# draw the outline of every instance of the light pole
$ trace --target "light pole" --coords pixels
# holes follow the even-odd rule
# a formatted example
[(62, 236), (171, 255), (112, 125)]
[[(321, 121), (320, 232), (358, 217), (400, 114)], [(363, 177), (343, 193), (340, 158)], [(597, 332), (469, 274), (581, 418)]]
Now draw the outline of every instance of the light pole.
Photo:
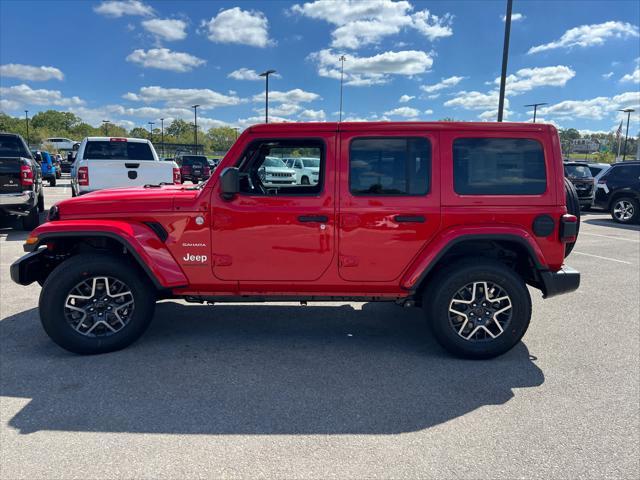
[(195, 151), (196, 156), (198, 152), (197, 129), (197, 108), (201, 105), (197, 104), (195, 105), (191, 105), (194, 110), (194, 135)]
[(26, 129), (27, 141), (27, 145), (28, 147), (30, 142), (29, 131), (29, 125), (28, 110), (25, 110)]
[(546, 105), (549, 103), (535, 103), (533, 104), (525, 105), (525, 107), (533, 107), (534, 109), (533, 119), (533, 123), (536, 123), (536, 119), (537, 107), (540, 106)]
[(618, 110), (625, 113), (627, 113), (627, 124), (626, 129), (624, 146), (623, 153), (623, 161), (625, 161), (626, 157), (627, 146), (628, 134), (630, 118), (630, 114), (636, 110), (629, 108), (625, 108), (627, 109)]
[(239, 127), (234, 127), (235, 135), (235, 140), (237, 140), (238, 136)]
[(162, 155), (164, 158), (165, 154), (164, 137), (164, 128), (163, 126), (164, 118), (160, 118), (161, 122), (161, 135), (162, 151)]
[(341, 67), (340, 88), (340, 100), (339, 117), (339, 121), (340, 123), (342, 118), (343, 102), (343, 79), (344, 63), (346, 60), (345, 54), (339, 57), (339, 61), (341, 62)]
[(109, 136), (108, 135), (108, 124), (110, 123), (109, 120), (104, 120), (102, 121), (105, 133), (105, 137)]
[(152, 143), (153, 141), (153, 128), (154, 122), (149, 121), (148, 124), (149, 124), (150, 140)]
[(276, 71), (271, 69), (259, 74), (259, 76), (265, 77), (266, 81), (265, 100), (265, 123), (268, 123), (268, 104), (269, 82), (269, 75), (270, 75), (277, 72)]
[(507, 9), (505, 19), (505, 31), (503, 49), (503, 54), (501, 75), (499, 96), (498, 117), (497, 122), (503, 122), (504, 99), (506, 82), (506, 76), (508, 60), (508, 55), (510, 34), (512, 10), (512, 0), (507, 0)]

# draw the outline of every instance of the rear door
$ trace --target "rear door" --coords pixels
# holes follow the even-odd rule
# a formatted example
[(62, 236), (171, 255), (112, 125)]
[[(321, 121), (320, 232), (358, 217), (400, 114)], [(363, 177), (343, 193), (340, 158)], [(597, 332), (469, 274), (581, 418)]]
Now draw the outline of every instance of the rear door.
[(115, 138), (108, 140), (88, 140), (82, 155), (84, 161), (82, 165), (87, 166), (89, 173), (89, 189), (140, 186), (147, 184), (157, 184), (161, 182), (173, 183), (173, 171), (171, 162), (160, 162), (150, 143)]
[(346, 131), (341, 134), (340, 143), (341, 153), (339, 219), (339, 274), (344, 280), (360, 282), (389, 282), (397, 279), (438, 230), (440, 222), (440, 179), (438, 134), (427, 131), (397, 131), (369, 136), (356, 132)]
[(17, 135), (0, 135), (0, 193), (14, 193), (22, 191), (22, 186), (20, 182), (21, 169), (22, 161), (20, 157), (31, 158), (25, 145)]

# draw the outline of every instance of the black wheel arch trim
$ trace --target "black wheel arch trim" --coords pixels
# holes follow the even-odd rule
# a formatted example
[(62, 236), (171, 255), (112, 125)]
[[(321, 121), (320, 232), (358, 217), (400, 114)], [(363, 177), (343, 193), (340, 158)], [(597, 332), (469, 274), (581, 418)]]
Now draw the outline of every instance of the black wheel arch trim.
[(529, 242), (520, 236), (512, 234), (471, 234), (460, 236), (452, 240), (440, 251), (429, 265), (425, 269), (421, 274), (415, 284), (410, 290), (412, 294), (416, 294), (420, 288), (425, 279), (442, 258), (454, 247), (458, 244), (468, 241), (487, 240), (515, 242), (525, 248), (534, 264), (535, 269), (539, 272), (548, 271), (547, 267), (541, 264)]
[[(155, 275), (128, 241), (120, 236), (112, 232), (84, 230), (80, 231), (66, 232), (58, 232), (46, 233), (38, 236), (38, 243), (31, 245), (24, 245), (25, 252), (32, 252), (36, 250), (44, 243), (48, 240), (57, 238), (92, 237), (105, 237), (116, 241), (126, 248), (153, 283), (155, 288), (161, 291), (168, 290), (167, 287), (162, 286)], [(171, 287), (171, 289), (184, 287), (185, 285)], [(27, 257), (25, 254), (18, 262)]]

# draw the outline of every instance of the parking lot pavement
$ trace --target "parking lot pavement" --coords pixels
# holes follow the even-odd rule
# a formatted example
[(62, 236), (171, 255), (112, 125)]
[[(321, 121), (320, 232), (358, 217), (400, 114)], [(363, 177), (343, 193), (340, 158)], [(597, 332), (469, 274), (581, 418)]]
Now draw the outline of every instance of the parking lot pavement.
[[(605, 213), (591, 213), (584, 215), (579, 240), (567, 263), (582, 272), (582, 287), (575, 293), (546, 300), (533, 290), (534, 316), (523, 342), (505, 356), (489, 361), (465, 361), (448, 357), (431, 337), (419, 309), (407, 309), (385, 304), (334, 303), (299, 307), (292, 304), (195, 306), (167, 300), (159, 305), (154, 323), (140, 341), (123, 352), (84, 358), (63, 352), (44, 335), (37, 317), (38, 286), (20, 287), (10, 281), (8, 267), (20, 254), (25, 233), (0, 228), (0, 386), (0, 478), (225, 478), (229, 477), (294, 478), (638, 478), (640, 474), (640, 228), (615, 225)], [(71, 194), (65, 181), (46, 189), (47, 204)]]

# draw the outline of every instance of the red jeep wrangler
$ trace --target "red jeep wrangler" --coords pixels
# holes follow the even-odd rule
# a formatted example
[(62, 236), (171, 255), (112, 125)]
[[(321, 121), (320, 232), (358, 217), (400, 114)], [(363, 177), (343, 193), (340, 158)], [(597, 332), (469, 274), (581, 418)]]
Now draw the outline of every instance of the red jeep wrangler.
[[(531, 317), (531, 301), (527, 284), (542, 291), (545, 298), (575, 290), (579, 285), (579, 272), (562, 265), (577, 236), (579, 208), (575, 190), (565, 183), (560, 145), (555, 127), (541, 124), (441, 123), (383, 123), (322, 123), (258, 125), (245, 130), (207, 182), (196, 186), (158, 186), (100, 191), (58, 203), (50, 209), (48, 221), (33, 231), (25, 244), (26, 255), (11, 266), (12, 280), (25, 286), (37, 280), (42, 286), (38, 310), (45, 330), (56, 343), (69, 351), (86, 354), (114, 351), (133, 343), (149, 326), (157, 299), (177, 298), (192, 302), (282, 301), (389, 301), (408, 306), (422, 306), (438, 341), (453, 354), (484, 359), (505, 353), (523, 337)], [(260, 169), (266, 159), (298, 157), (320, 159), (317, 183), (264, 186)]]

